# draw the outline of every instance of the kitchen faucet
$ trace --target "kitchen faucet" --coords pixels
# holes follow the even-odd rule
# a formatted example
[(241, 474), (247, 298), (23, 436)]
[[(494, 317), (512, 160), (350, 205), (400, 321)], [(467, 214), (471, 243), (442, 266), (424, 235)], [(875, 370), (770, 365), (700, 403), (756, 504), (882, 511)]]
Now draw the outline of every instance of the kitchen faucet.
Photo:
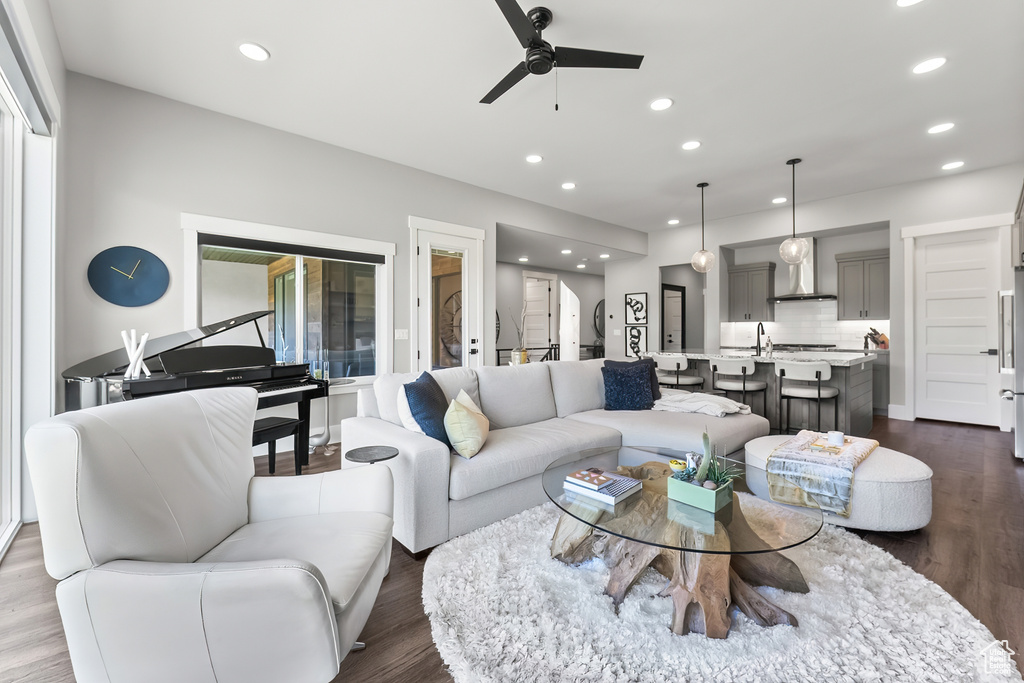
[(759, 322), (756, 331), (757, 337), (756, 356), (762, 356), (761, 335), (765, 333), (765, 329), (762, 322)]

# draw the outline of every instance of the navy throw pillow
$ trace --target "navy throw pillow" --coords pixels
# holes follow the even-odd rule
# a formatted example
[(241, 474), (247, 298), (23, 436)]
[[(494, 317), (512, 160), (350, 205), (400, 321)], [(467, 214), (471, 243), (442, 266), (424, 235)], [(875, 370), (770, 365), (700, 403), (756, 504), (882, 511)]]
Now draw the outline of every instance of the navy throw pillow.
[(651, 390), (653, 400), (657, 400), (661, 398), (661, 393), (659, 387), (656, 365), (653, 358), (645, 358), (635, 361), (622, 361), (606, 360), (603, 367), (616, 368), (630, 367), (636, 365), (643, 365), (649, 367)]
[(445, 428), (444, 419), (449, 404), (444, 392), (434, 378), (428, 372), (423, 372), (415, 381), (404, 385), (406, 397), (411, 414), (426, 435), (438, 440), (452, 448)]
[(646, 366), (638, 363), (628, 363), (628, 367), (616, 368), (602, 367), (605, 390), (605, 410), (646, 410), (651, 409), (653, 402), (650, 375)]

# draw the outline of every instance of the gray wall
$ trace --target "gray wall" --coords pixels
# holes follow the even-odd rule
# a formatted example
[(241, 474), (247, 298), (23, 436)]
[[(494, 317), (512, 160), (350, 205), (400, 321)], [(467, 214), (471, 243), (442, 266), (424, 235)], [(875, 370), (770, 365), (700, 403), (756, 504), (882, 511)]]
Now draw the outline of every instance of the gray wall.
[[(184, 253), (180, 214), (186, 212), (396, 242), (394, 305), (396, 327), (407, 328), (410, 315), (409, 215), (415, 215), (485, 230), (484, 311), (495, 310), (495, 226), (499, 221), (578, 239), (599, 239), (605, 244), (643, 253), (647, 235), (473, 186), (79, 74), (68, 73), (67, 92), (65, 220), (58, 231), (57, 248), (62, 265), (58, 288), (63, 304), (58, 312), (57, 369), (118, 347), (120, 330), (131, 326), (157, 337), (184, 327), (183, 285)], [(136, 245), (154, 252), (167, 263), (172, 277), (168, 292), (154, 304), (132, 310), (102, 302), (87, 286), (87, 263), (100, 250), (118, 244)], [(409, 369), (409, 341), (395, 341), (395, 369)], [(332, 413), (332, 423), (355, 408), (353, 398)], [(485, 339), (485, 359), (494, 348), (493, 339)]]
[[(891, 404), (905, 404), (905, 370), (913, 355), (903, 339), (905, 300), (911, 293), (904, 290), (904, 251), (901, 230), (907, 227), (1013, 212), (1024, 177), (1024, 163), (967, 173), (963, 173), (805, 204), (797, 207), (798, 225), (811, 225), (822, 231), (889, 221), (888, 241), (890, 250)], [(612, 336), (617, 328), (621, 334), (624, 311), (623, 295), (631, 291), (655, 291), (659, 281), (658, 266), (678, 264), (680, 254), (689, 255), (700, 248), (699, 224), (652, 233), (647, 257), (606, 264), (606, 283), (609, 343), (609, 356), (623, 357), (621, 337)], [(706, 232), (707, 248), (719, 255), (719, 262), (708, 278), (706, 319), (705, 323), (706, 347), (718, 349), (720, 337), (720, 321), (724, 319), (726, 272), (720, 254), (720, 244), (733, 245), (773, 238), (781, 243), (791, 229), (791, 215), (788, 209), (777, 209), (708, 222)], [(660, 311), (652, 309), (651, 325), (660, 326)]]
[[(513, 316), (517, 316), (523, 305), (523, 285), (522, 272), (527, 271), (553, 273), (579, 297), (581, 315), (580, 344), (593, 344), (596, 336), (593, 326), (593, 312), (598, 302), (604, 298), (604, 276), (556, 270), (537, 269), (522, 265), (497, 262), (495, 272), (495, 282), (497, 309), (501, 322), (501, 332), (498, 342), (498, 348), (513, 348), (517, 343)], [(488, 330), (494, 329), (484, 326)]]

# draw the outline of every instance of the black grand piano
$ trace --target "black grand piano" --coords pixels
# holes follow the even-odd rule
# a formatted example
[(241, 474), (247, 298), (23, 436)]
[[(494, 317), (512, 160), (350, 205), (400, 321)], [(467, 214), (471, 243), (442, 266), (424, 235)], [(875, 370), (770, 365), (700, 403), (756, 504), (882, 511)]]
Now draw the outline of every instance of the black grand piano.
[[(82, 362), (62, 372), (65, 383), (65, 410), (73, 410), (168, 393), (223, 386), (251, 386), (258, 391), (258, 408), (267, 408), (296, 403), (301, 427), (295, 437), (295, 449), (303, 464), (308, 464), (309, 420), (310, 400), (328, 396), (328, 381), (313, 378), (306, 363), (277, 363), (274, 349), (267, 347), (257, 321), (272, 311), (258, 311), (202, 327), (148, 340), (144, 359), (152, 376), (131, 380), (123, 378), (129, 361), (127, 351), (122, 348)], [(256, 328), (261, 346), (192, 346), (197, 343), (228, 330), (240, 327), (251, 322)]]

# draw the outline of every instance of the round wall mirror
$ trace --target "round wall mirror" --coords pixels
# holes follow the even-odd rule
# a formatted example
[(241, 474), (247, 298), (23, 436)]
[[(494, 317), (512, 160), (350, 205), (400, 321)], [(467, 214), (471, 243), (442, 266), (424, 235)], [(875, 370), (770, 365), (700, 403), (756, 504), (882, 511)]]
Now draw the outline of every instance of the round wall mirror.
[(593, 323), (597, 338), (602, 340), (605, 336), (605, 300), (601, 299), (597, 304), (594, 311), (594, 321)]

